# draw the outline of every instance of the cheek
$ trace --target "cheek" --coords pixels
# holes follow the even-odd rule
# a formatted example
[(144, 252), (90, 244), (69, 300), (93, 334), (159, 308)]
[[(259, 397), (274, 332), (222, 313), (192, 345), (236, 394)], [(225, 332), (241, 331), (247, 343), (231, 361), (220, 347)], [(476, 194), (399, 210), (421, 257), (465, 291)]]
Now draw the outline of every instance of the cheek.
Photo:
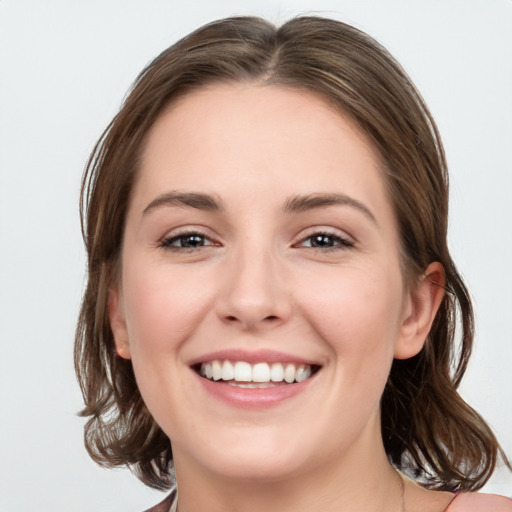
[(196, 332), (210, 307), (212, 294), (211, 289), (204, 288), (205, 276), (200, 272), (189, 274), (178, 272), (170, 266), (137, 265), (132, 259), (126, 266), (127, 271), (123, 274), (123, 292), (126, 321), (132, 362), (137, 383), (143, 399), (155, 420), (167, 433), (176, 431), (174, 415), (170, 415), (169, 411), (179, 410), (190, 383), (186, 375), (187, 367), (183, 364), (185, 356), (183, 348)]
[[(403, 296), (401, 275), (398, 266), (371, 264), (304, 273), (301, 277), (298, 290), (301, 315), (313, 329), (315, 335), (330, 352), (326, 375), (330, 392), (322, 401), (322, 428), (326, 429), (326, 437), (345, 439), (339, 446), (345, 450), (367, 425), (378, 425), (380, 401), (393, 360), (394, 348), (399, 332)], [(319, 290), (319, 283), (326, 283)]]
[(139, 357), (149, 357), (153, 355), (157, 358), (164, 353), (173, 353), (191, 334), (197, 327), (211, 301), (211, 290), (205, 288), (204, 283), (208, 282), (202, 274), (197, 271), (189, 275), (178, 272), (170, 266), (162, 268), (150, 269), (132, 264), (125, 267), (129, 269), (123, 277), (123, 290), (126, 319), (132, 357), (135, 361)]
[[(351, 363), (350, 370), (355, 377), (372, 372), (386, 373), (393, 358), (394, 346), (399, 334), (403, 297), (401, 276), (396, 266), (390, 266), (388, 270), (374, 265), (357, 268), (331, 270), (323, 280), (319, 280), (317, 275), (315, 280), (304, 280), (301, 292), (303, 299), (303, 313), (315, 330), (324, 340), (333, 352), (334, 358), (340, 365)], [(316, 293), (312, 292), (312, 286), (320, 282), (329, 283)]]

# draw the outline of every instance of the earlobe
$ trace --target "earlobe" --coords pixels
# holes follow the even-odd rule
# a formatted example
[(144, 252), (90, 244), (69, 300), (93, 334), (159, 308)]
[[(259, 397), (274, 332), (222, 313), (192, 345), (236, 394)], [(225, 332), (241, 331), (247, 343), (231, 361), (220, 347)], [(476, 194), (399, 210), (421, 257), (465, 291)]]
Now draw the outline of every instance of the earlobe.
[(395, 349), (395, 358), (400, 359), (407, 359), (414, 356), (420, 352), (430, 331), (433, 322), (444, 297), (445, 289), (445, 275), (443, 266), (438, 262), (434, 262), (429, 265), (414, 290), (410, 291), (409, 303), (401, 326), (400, 333)]
[(122, 302), (120, 298), (120, 294), (118, 290), (110, 290), (108, 300), (108, 312), (110, 325), (113, 335), (117, 354), (124, 359), (130, 359), (131, 355), (126, 324)]

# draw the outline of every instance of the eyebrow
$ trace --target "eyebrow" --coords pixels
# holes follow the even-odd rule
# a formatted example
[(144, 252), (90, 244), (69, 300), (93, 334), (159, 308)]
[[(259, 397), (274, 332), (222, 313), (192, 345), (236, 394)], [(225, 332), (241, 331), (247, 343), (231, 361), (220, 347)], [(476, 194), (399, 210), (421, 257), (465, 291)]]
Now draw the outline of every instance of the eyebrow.
[[(333, 193), (326, 194), (318, 193), (294, 196), (287, 199), (284, 204), (283, 209), (285, 213), (300, 213), (305, 211), (339, 205), (352, 207), (357, 209), (363, 213), (374, 223), (378, 225), (377, 221), (370, 209), (361, 202), (345, 194)], [(164, 206), (184, 206), (206, 211), (217, 212), (221, 212), (225, 209), (220, 198), (208, 194), (193, 192), (170, 191), (159, 196), (152, 200), (143, 211), (143, 216), (158, 208)]]
[(310, 210), (339, 205), (352, 207), (357, 209), (363, 213), (374, 223), (378, 225), (376, 218), (368, 207), (361, 202), (347, 195), (335, 193), (324, 194), (318, 193), (320, 194), (311, 194), (295, 196), (286, 200), (284, 207), (284, 211), (288, 213), (298, 213)]
[(206, 211), (219, 212), (225, 209), (220, 199), (208, 194), (189, 192), (170, 191), (159, 196), (152, 200), (143, 211), (143, 216), (158, 208), (164, 206), (184, 206)]

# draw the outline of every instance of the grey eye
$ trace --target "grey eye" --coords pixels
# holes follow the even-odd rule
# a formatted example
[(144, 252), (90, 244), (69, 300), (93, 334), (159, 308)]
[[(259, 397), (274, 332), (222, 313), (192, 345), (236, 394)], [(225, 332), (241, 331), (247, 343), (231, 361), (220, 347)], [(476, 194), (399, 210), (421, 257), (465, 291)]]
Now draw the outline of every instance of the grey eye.
[(316, 233), (310, 236), (309, 236), (303, 240), (300, 244), (300, 246), (305, 247), (309, 247), (319, 249), (327, 249), (339, 246), (345, 247), (349, 247), (354, 246), (352, 242), (338, 235), (327, 233)]
[(183, 233), (173, 236), (169, 237), (162, 242), (162, 246), (177, 249), (183, 248), (184, 249), (193, 249), (205, 246), (215, 245), (209, 238), (204, 235), (200, 233)]

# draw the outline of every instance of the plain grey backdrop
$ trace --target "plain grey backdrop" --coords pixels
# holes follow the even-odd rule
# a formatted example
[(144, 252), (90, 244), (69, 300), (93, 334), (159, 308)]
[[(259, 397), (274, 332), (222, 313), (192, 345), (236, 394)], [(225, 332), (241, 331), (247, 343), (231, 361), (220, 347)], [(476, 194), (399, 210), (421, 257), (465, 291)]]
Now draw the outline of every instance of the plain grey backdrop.
[[(127, 470), (102, 470), (87, 458), (82, 442), (83, 420), (76, 415), (82, 404), (72, 365), (73, 332), (84, 282), (85, 258), (79, 229), (78, 198), (81, 172), (94, 142), (117, 110), (131, 82), (150, 59), (179, 38), (206, 21), (235, 14), (255, 14), (279, 22), (302, 12), (337, 17), (367, 31), (389, 48), (413, 78), (436, 118), (445, 144), (452, 177), (450, 244), (456, 262), (464, 275), (475, 302), (478, 329), (474, 356), (460, 392), (493, 426), (510, 457), (512, 448), (512, 151), (512, 0), (187, 0), (123, 0), (45, 1), (0, 0), (0, 509), (12, 512), (41, 511), (140, 511), (160, 500), (161, 494), (144, 488)], [(512, 477), (500, 469), (485, 490), (512, 496)]]

